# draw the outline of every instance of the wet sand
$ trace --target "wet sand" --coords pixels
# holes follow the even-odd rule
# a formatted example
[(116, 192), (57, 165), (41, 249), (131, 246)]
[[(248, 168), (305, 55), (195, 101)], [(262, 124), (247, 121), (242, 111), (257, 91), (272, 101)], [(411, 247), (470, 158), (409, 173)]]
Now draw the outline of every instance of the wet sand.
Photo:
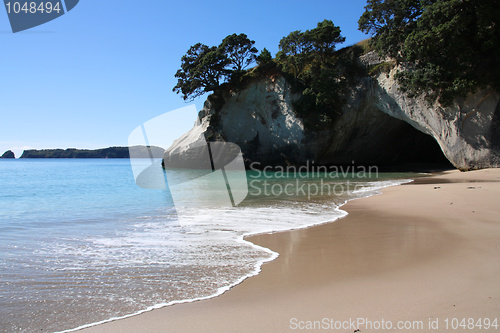
[(300, 230), (249, 237), (250, 241), (278, 252), (280, 258), (264, 265), (259, 275), (248, 279), (221, 296), (208, 300), (175, 305), (86, 329), (81, 332), (276, 332), (319, 331), (352, 332), (358, 328), (362, 332), (386, 332), (391, 322), (393, 332), (414, 332), (453, 331), (451, 325), (457, 322), (453, 319), (472, 318), (475, 324), (460, 331), (469, 332), (500, 331), (500, 327), (487, 330), (476, 325), (480, 318), (500, 321), (500, 168), (463, 173), (452, 171), (410, 184), (383, 189), (383, 194), (353, 201), (342, 207), (350, 215), (336, 222)]

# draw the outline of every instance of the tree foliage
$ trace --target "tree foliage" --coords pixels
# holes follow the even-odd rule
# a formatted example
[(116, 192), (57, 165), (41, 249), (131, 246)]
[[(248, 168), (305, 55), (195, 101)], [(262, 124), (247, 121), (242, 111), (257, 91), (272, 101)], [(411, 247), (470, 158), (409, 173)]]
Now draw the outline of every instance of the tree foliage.
[(220, 51), (230, 60), (229, 65), (231, 69), (238, 72), (243, 70), (255, 60), (255, 54), (259, 51), (253, 46), (256, 42), (251, 40), (243, 33), (238, 35), (234, 34), (228, 36), (224, 39), (219, 47)]
[(328, 20), (323, 21), (318, 23), (316, 28), (311, 30), (306, 31), (306, 40), (310, 40), (312, 51), (319, 55), (321, 62), (325, 62), (328, 57), (332, 56), (337, 44), (343, 43), (345, 41), (345, 37), (341, 36), (341, 32), (340, 28), (334, 25), (332, 21)]
[(412, 95), (424, 93), (431, 99), (439, 98), (442, 103), (449, 104), (456, 96), (463, 96), (477, 88), (491, 86), (500, 90), (500, 3), (496, 0), (368, 0), (365, 10), (358, 23), (361, 31), (374, 35), (372, 44), (378, 52), (395, 58), (409, 69), (398, 74), (398, 78), (402, 89)]
[(295, 78), (298, 78), (308, 60), (311, 49), (311, 42), (306, 38), (306, 34), (298, 30), (291, 32), (288, 36), (281, 38), (279, 45), (279, 51), (277, 54), (278, 61), (280, 61), (284, 66), (285, 71), (292, 71)]
[(343, 79), (339, 72), (339, 58), (334, 54), (337, 44), (344, 42), (345, 38), (341, 36), (341, 30), (328, 19), (318, 23), (316, 28), (304, 32), (294, 31), (287, 36), (281, 39), (277, 56), (277, 60), (284, 72), (292, 75), (297, 90), (301, 91), (303, 97), (295, 103), (295, 108), (299, 115), (306, 119), (310, 119), (309, 125), (328, 125), (335, 117), (339, 111), (341, 103), (341, 94)]
[(234, 34), (225, 38), (219, 46), (214, 46), (210, 47), (202, 43), (198, 43), (190, 47), (186, 54), (181, 59), (181, 68), (176, 72), (175, 77), (179, 80), (173, 90), (174, 92), (182, 94), (184, 100), (196, 98), (208, 92), (215, 91), (218, 89), (221, 83), (229, 81), (234, 74), (242, 71), (255, 60), (255, 54), (258, 50), (252, 46), (256, 43), (243, 34), (238, 35)]
[(359, 28), (363, 32), (376, 36), (372, 40), (372, 46), (383, 56), (399, 57), (402, 44), (409, 34), (415, 29), (417, 20), (422, 15), (422, 0), (368, 0), (364, 12), (358, 22)]
[(341, 36), (341, 32), (340, 28), (334, 25), (332, 21), (327, 20), (318, 23), (316, 28), (302, 32), (297, 30), (292, 32), (287, 36), (281, 39), (279, 45), (280, 50), (277, 55), (278, 60), (285, 65), (285, 70), (292, 71), (295, 77), (299, 77), (307, 65), (314, 61), (325, 64), (328, 58), (332, 56), (335, 50), (337, 44), (345, 42), (345, 38)]
[(256, 57), (256, 61), (258, 65), (264, 65), (270, 63), (272, 60), (272, 56), (269, 50), (266, 49), (268, 48), (263, 48), (260, 54)]
[(340, 35), (340, 28), (334, 25), (332, 21), (327, 20), (318, 23), (316, 28), (302, 32), (298, 30), (292, 32), (287, 36), (281, 39), (279, 45), (280, 50), (277, 55), (278, 60), (285, 66), (285, 71), (293, 72), (295, 78), (298, 78), (306, 67), (313, 61), (317, 61), (324, 64), (328, 58), (332, 56), (337, 44), (345, 42), (345, 38)]
[(178, 93), (182, 93), (184, 99), (193, 98), (197, 97), (209, 91), (213, 91), (219, 87), (221, 79), (227, 75), (225, 68), (230, 62), (220, 51), (217, 47), (209, 47), (201, 43), (197, 43), (189, 49), (187, 53), (181, 59), (181, 67), (174, 76), (178, 79), (178, 83), (172, 90)]

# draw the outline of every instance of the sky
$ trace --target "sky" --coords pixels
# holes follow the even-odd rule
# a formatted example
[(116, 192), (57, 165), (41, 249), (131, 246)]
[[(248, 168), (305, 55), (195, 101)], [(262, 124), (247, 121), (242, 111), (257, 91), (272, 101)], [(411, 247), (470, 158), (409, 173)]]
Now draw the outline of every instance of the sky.
[(179, 68), (182, 55), (193, 45), (199, 42), (212, 46), (218, 45), (225, 36), (235, 33), (246, 33), (250, 39), (255, 40), (257, 49), (267, 48), (274, 56), (278, 50), (279, 40), (294, 30), (305, 30), (314, 28), (318, 22), (328, 19), (341, 28), (346, 41), (342, 46), (351, 45), (369, 37), (357, 30), (357, 22), (364, 10), (366, 0), (284, 1), (180, 1), (158, 0), (128, 1), (120, 0), (81, 0), (74, 9), (55, 20), (22, 32), (12, 33), (6, 11), (0, 7), (0, 154), (9, 149), (15, 151), (17, 158), (24, 149), (61, 148), (100, 148), (112, 146), (127, 146), (128, 135), (138, 126), (150, 119), (169, 111), (195, 104), (198, 111), (202, 108), (206, 95), (188, 104), (172, 90), (176, 83), (174, 75)]

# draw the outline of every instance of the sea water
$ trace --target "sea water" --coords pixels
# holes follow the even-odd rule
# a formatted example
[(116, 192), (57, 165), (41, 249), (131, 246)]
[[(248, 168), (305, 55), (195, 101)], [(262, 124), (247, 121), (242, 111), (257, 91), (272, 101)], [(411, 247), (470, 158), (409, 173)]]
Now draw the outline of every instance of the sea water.
[(179, 223), (169, 190), (147, 190), (136, 186), (129, 161), (125, 159), (27, 159), (25, 160), (0, 160), (0, 332), (66, 331), (138, 313), (171, 304), (216, 296), (258, 272), (262, 263), (275, 259), (279, 254), (243, 240), (245, 235), (295, 229), (332, 221), (347, 215), (340, 208), (346, 201), (375, 194), (383, 187), (406, 182), (416, 175), (370, 173), (368, 177), (360, 177), (348, 171), (335, 177), (324, 173), (293, 173), (248, 171), (249, 195), (238, 207), (206, 207), (192, 210), (182, 217), (190, 223)]

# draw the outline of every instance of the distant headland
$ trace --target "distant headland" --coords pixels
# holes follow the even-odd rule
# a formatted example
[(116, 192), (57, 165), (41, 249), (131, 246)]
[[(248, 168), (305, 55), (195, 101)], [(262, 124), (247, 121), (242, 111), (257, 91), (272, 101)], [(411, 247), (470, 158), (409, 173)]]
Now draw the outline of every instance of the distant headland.
[[(36, 149), (24, 150), (20, 158), (130, 158), (129, 147), (116, 147), (112, 147), (97, 149), (78, 149), (74, 148), (60, 149), (42, 149), (38, 150)], [(149, 147), (143, 146), (136, 146), (134, 152), (135, 157), (146, 158), (150, 158), (150, 151), (152, 156), (156, 156), (163, 153), (164, 149), (159, 147), (153, 146)], [(0, 158), (16, 158), (13, 152), (9, 150), (4, 153)], [(144, 153), (141, 153), (142, 149)]]

